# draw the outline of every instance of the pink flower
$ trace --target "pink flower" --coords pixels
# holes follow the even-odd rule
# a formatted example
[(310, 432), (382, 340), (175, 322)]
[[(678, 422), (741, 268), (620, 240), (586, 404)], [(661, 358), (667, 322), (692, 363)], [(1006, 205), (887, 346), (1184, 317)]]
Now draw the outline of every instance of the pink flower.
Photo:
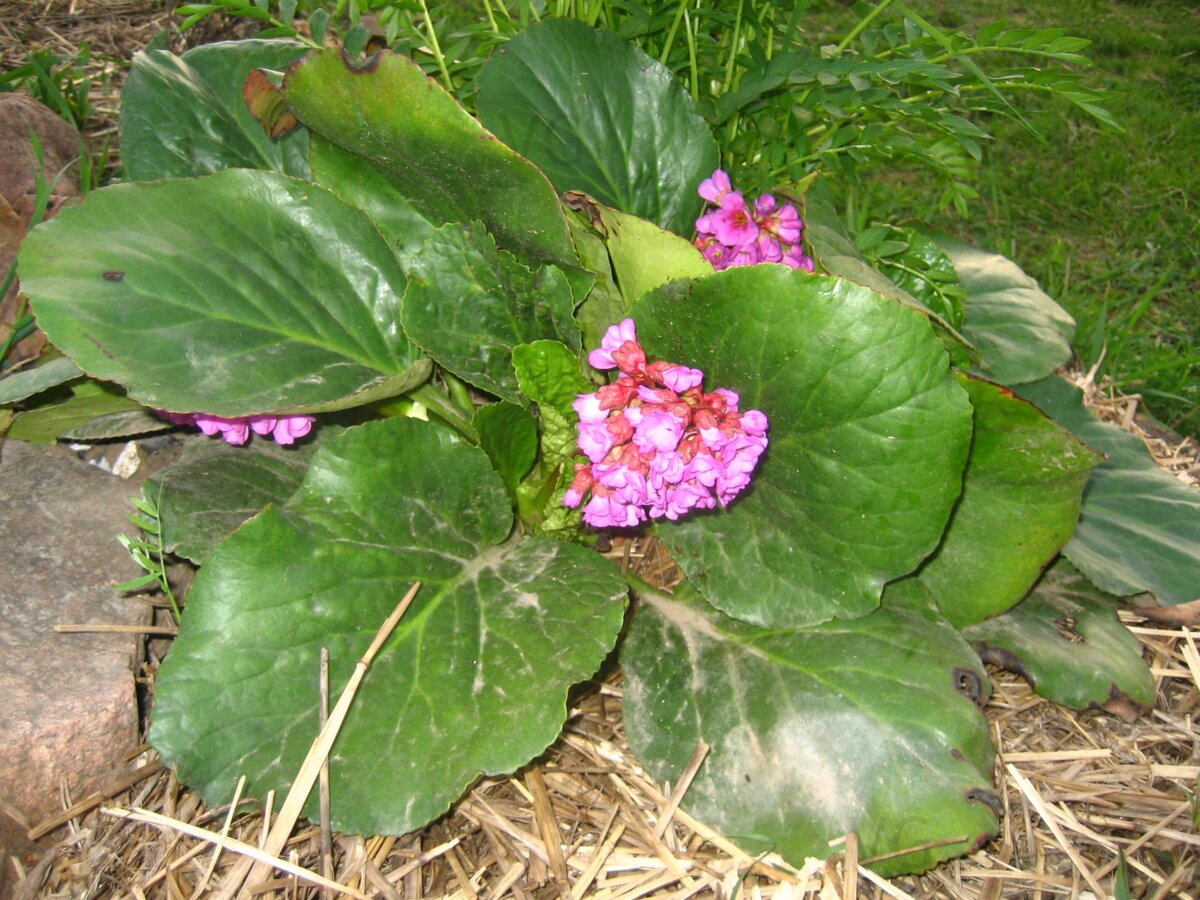
[(635, 432), (633, 440), (636, 446), (644, 453), (656, 451), (674, 451), (682, 436), (685, 425), (684, 420), (669, 412), (659, 411), (644, 415)]
[(729, 175), (722, 170), (716, 169), (712, 176), (701, 182), (698, 191), (701, 197), (719, 206), (725, 195), (732, 191), (732, 184)]
[(607, 428), (604, 423), (585, 423), (581, 422), (579, 426), (579, 438), (578, 443), (580, 451), (590, 460), (594, 463), (601, 462), (616, 444), (616, 440)]
[(678, 393), (682, 393), (701, 384), (703, 380), (703, 372), (697, 369), (679, 365), (674, 365), (666, 368), (663, 372), (662, 377), (663, 383), (673, 391)]
[(278, 417), (267, 415), (228, 418), (202, 413), (173, 413), (162, 410), (154, 410), (155, 414), (177, 425), (194, 425), (209, 437), (219, 435), (230, 445), (244, 445), (249, 439), (251, 432), (264, 436), (270, 434), (276, 442), (282, 445), (289, 445), (310, 432), (315, 421), (315, 417), (302, 415)]
[(696, 221), (697, 237), (693, 243), (716, 270), (770, 262), (811, 271), (815, 268), (813, 260), (804, 253), (802, 245), (803, 223), (794, 205), (789, 202), (780, 207), (775, 197), (769, 194), (760, 195), (750, 205), (740, 192), (734, 190), (727, 174), (718, 169), (712, 177), (701, 183), (698, 193), (713, 206), (706, 209)]
[(289, 416), (278, 419), (271, 431), (272, 436), (279, 445), (289, 445), (308, 434), (314, 425), (315, 418), (311, 416)]
[(244, 445), (249, 438), (249, 430), (248, 419), (232, 419), (197, 413), (195, 417), (195, 424), (205, 434), (211, 437), (220, 434), (226, 442), (232, 445)]
[(723, 387), (704, 394), (702, 370), (663, 361), (648, 362), (631, 319), (610, 328), (596, 354), (605, 367), (622, 369), (617, 381), (591, 394), (578, 394), (573, 406), (579, 415), (578, 446), (590, 463), (577, 465), (574, 478), (562, 500), (571, 509), (583, 505), (583, 522), (599, 528), (627, 528), (651, 518), (677, 519), (691, 511), (729, 504), (748, 484), (766, 444), (767, 417), (758, 410), (738, 411), (739, 395)]
[(589, 353), (589, 364), (594, 368), (603, 370), (617, 368), (617, 363), (613, 355), (627, 342), (636, 342), (636, 330), (632, 319), (626, 318), (621, 322), (608, 328), (601, 342), (601, 347)]
[(803, 224), (795, 207), (791, 204), (787, 204), (776, 212), (759, 219), (763, 229), (778, 238), (783, 244), (797, 244), (800, 240), (803, 229)]
[(601, 405), (601, 400), (597, 392), (588, 394), (579, 394), (572, 405), (582, 422), (592, 424), (602, 422), (607, 418), (608, 413)]
[(734, 248), (743, 248), (754, 244), (759, 234), (759, 227), (740, 192), (731, 192), (724, 197), (720, 209), (712, 214), (711, 219), (714, 235), (721, 243)]
[(801, 269), (812, 273), (815, 269), (814, 261), (804, 253), (802, 248), (797, 244), (784, 253), (783, 263), (794, 269)]

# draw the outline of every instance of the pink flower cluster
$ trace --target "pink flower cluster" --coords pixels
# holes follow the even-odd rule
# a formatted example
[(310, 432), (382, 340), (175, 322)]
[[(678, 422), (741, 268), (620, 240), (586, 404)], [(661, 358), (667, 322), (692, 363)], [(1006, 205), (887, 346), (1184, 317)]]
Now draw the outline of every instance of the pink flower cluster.
[(578, 447), (591, 463), (577, 465), (575, 477), (562, 502), (574, 509), (591, 493), (582, 515), (586, 524), (602, 528), (635, 526), (649, 517), (675, 520), (690, 511), (728, 505), (747, 484), (767, 443), (768, 418), (759, 410), (738, 411), (739, 395), (723, 387), (704, 394), (700, 370), (661, 361), (648, 362), (642, 346), (638, 343), (632, 318), (609, 328), (599, 348), (588, 355), (590, 364), (599, 370), (620, 369), (618, 380), (589, 394), (579, 394), (573, 405), (580, 417)]
[(794, 269), (814, 270), (814, 261), (804, 253), (801, 241), (804, 225), (795, 207), (789, 203), (780, 207), (772, 195), (762, 194), (749, 205), (741, 192), (733, 190), (731, 181), (727, 173), (719, 169), (701, 183), (698, 192), (710, 205), (696, 222), (697, 235), (694, 244), (717, 270), (768, 262), (782, 263)]
[(248, 441), (251, 431), (260, 435), (271, 435), (276, 442), (282, 445), (289, 445), (308, 434), (316, 419), (312, 416), (284, 416), (258, 415), (246, 417), (226, 418), (200, 413), (174, 413), (155, 409), (157, 415), (177, 425), (194, 425), (210, 437), (220, 434), (226, 442), (232, 445), (243, 445)]

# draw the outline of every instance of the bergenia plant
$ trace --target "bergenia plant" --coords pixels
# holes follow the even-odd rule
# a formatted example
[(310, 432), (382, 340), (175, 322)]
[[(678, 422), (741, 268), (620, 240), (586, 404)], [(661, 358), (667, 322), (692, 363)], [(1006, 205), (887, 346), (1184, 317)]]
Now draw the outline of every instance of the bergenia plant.
[[(101, 391), (116, 407), (70, 430), (77, 438), (149, 430), (184, 420), (245, 445), (203, 440), (151, 482), (166, 547), (199, 565), (175, 643), (157, 676), (150, 741), (211, 804), (226, 803), (242, 775), (255, 796), (288, 785), (318, 729), (318, 657), (328, 649), (333, 692), (344, 685), (379, 624), (416, 581), (422, 588), (364, 680), (331, 754), (333, 827), (358, 833), (406, 833), (441, 815), (481, 773), (512, 772), (542, 752), (563, 728), (568, 688), (593, 677), (616, 647), (623, 672), (625, 728), (635, 753), (654, 777), (675, 783), (702, 741), (711, 748), (683, 805), (748, 845), (799, 863), (850, 831), (880, 873), (916, 871), (979, 846), (999, 831), (981, 652), (1018, 662), (1053, 699), (1132, 714), (1153, 700), (1153, 682), (1106, 591), (1188, 616), (1197, 578), (1200, 508), (1182, 485), (1161, 483), (1052, 373), (1068, 358), (1071, 319), (1010, 261), (936, 234), (891, 230), (886, 275), (844, 229), (821, 178), (746, 200), (691, 99), (666, 70), (616, 36), (572, 21), (546, 20), (507, 42), (479, 74), (475, 119), (407, 58), (384, 51), (364, 59), (287, 42), (249, 41), (139, 54), (124, 92), (121, 146), (129, 180), (94, 192), (29, 235), (19, 273), (41, 326), (64, 357), (0, 383), (18, 434), (48, 387), (66, 384), (76, 404)], [(638, 579), (592, 549), (598, 532), (654, 535), (687, 577), (673, 592)], [(1073, 644), (1047, 624), (1065, 615), (1093, 637)]]

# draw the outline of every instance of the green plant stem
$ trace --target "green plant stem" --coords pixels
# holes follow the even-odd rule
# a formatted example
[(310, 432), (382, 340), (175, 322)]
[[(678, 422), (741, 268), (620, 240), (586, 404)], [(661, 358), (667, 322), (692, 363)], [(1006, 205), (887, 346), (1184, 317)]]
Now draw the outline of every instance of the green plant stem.
[(24, 312), (25, 301), (23, 297), (18, 308), (18, 317), (13, 323), (11, 332), (0, 349), (0, 367), (2, 367), (12, 347), (29, 335), (35, 328), (36, 324), (31, 314)]
[(699, 101), (699, 74), (698, 57), (695, 36), (690, 16), (685, 9), (684, 18), (685, 33), (687, 41), (689, 60), (689, 90), (694, 101)]
[(739, 0), (731, 39), (726, 62), (725, 75), (722, 86), (722, 94), (730, 92), (733, 85), (735, 64), (741, 39), (741, 32), (744, 4), (745, 0)]
[(443, 83), (447, 91), (453, 93), (454, 87), (444, 56), (439, 43), (433, 21), (430, 15), (426, 0), (419, 0), (424, 19), (426, 37), (429, 43), (431, 52), (438, 66)]
[(686, 12), (686, 8), (687, 0), (679, 0), (675, 14), (665, 39), (659, 58), (661, 64), (666, 65), (671, 50), (680, 24)]
[(427, 383), (410, 392), (408, 396), (414, 401), (421, 403), (427, 410), (452, 427), (474, 444), (478, 442), (478, 434), (473, 425), (470, 418), (456, 402), (435, 387)]
[(871, 22), (886, 10), (893, 0), (881, 0), (871, 12), (860, 18), (856, 24), (837, 45), (838, 52), (843, 51), (869, 26)]

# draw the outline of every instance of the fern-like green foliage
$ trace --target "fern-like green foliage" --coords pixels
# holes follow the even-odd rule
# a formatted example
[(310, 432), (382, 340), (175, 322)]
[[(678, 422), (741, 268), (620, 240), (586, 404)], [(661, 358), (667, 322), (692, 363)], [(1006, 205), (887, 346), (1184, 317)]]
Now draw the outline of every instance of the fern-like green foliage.
[[(1089, 62), (1081, 52), (1090, 43), (1055, 28), (1029, 29), (994, 22), (973, 34), (939, 28), (916, 9), (892, 0), (855, 4), (856, 22), (837, 44), (818, 45), (812, 33), (813, 4), (747, 0), (735, 4), (709, 0), (655, 4), (574, 0), (486, 0), (469, 8), (449, 0), (214, 0), (180, 6), (185, 28), (215, 13), (262, 21), (265, 35), (297, 37), (319, 43), (328, 35), (339, 38), (353, 54), (380, 44), (410, 56), (472, 111), (476, 73), (494, 49), (536, 20), (564, 16), (617, 32), (665, 65), (689, 91), (718, 138), (724, 167), (735, 171), (741, 184), (759, 191), (799, 179), (816, 169), (859, 181), (883, 170), (901, 168), (926, 172), (937, 208), (954, 206), (962, 213), (978, 194), (973, 184), (989, 134), (983, 123), (994, 114), (1026, 121), (1026, 112), (1039, 102), (1061, 97), (1106, 128), (1120, 128), (1104, 105), (1109, 95), (1083, 85), (1075, 70)], [(369, 14), (377, 34), (369, 35), (363, 20)], [(309, 39), (298, 25), (307, 20)]]

